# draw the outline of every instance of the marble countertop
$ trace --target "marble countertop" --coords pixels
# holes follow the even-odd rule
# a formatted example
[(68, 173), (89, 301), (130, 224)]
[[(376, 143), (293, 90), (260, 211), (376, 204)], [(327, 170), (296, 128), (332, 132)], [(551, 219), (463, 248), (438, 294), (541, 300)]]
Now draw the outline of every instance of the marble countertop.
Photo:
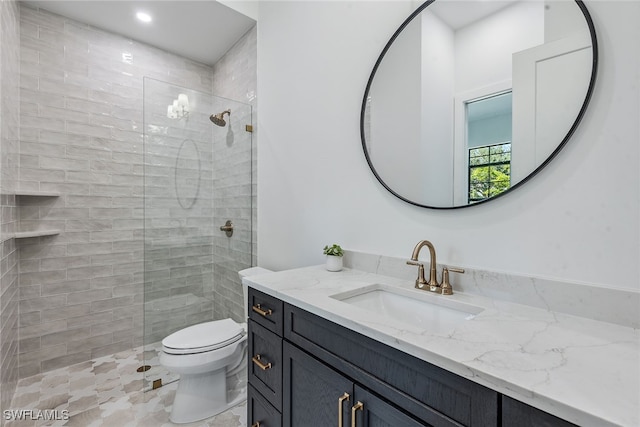
[[(413, 282), (350, 269), (329, 273), (322, 265), (246, 277), (243, 282), (257, 289), (341, 325), (535, 407), (582, 426), (640, 426), (640, 330), (469, 294), (457, 293), (448, 297), (413, 289)], [(449, 325), (440, 323), (423, 326), (390, 319), (330, 297), (374, 284), (400, 288), (436, 299), (446, 299), (479, 307), (484, 311), (466, 320)]]

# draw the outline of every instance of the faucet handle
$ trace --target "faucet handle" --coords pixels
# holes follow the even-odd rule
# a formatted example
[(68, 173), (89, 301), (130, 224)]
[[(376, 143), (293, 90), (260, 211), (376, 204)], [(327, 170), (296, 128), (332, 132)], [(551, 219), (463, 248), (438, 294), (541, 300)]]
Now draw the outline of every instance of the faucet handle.
[(443, 295), (452, 295), (453, 293), (452, 287), (449, 280), (449, 272), (464, 273), (464, 269), (453, 267), (449, 267), (445, 266), (443, 269), (443, 273), (442, 282), (441, 286)]
[(405, 262), (409, 265), (417, 266), (419, 267), (418, 272), (418, 277), (415, 282), (415, 287), (419, 289), (423, 289), (426, 286), (427, 282), (425, 278), (424, 265), (424, 264), (414, 259), (412, 259)]

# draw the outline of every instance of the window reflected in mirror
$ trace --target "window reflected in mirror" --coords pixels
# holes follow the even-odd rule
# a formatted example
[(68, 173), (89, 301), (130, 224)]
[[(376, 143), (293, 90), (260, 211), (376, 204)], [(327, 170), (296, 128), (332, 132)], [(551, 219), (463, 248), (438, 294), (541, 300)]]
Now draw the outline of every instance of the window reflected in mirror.
[(468, 203), (475, 203), (495, 196), (509, 189), (511, 184), (512, 128), (512, 93), (510, 90), (466, 102), (466, 115), (468, 171)]

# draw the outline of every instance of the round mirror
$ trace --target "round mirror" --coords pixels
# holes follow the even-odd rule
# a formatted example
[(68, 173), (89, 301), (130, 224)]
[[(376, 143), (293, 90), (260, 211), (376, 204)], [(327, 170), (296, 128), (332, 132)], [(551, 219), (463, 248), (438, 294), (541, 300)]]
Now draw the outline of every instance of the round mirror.
[(361, 111), (361, 135), (364, 152), (373, 173), (385, 188), (404, 201), (418, 206), (440, 209), (460, 208), (486, 202), (514, 190), (548, 164), (572, 135), (584, 113), (594, 87), (597, 65), (597, 45), (593, 22), (584, 4), (578, 0), (535, 1), (429, 0), (413, 12), (393, 35), (376, 62), (366, 88)]

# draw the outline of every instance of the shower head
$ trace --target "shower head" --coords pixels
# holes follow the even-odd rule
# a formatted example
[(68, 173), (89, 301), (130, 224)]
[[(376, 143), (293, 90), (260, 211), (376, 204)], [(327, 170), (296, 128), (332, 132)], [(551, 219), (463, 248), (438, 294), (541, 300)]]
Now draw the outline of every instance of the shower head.
[(226, 125), (226, 121), (224, 119), (224, 115), (226, 114), (230, 115), (231, 113), (230, 109), (228, 109), (218, 114), (211, 114), (210, 119), (215, 125), (223, 127)]

